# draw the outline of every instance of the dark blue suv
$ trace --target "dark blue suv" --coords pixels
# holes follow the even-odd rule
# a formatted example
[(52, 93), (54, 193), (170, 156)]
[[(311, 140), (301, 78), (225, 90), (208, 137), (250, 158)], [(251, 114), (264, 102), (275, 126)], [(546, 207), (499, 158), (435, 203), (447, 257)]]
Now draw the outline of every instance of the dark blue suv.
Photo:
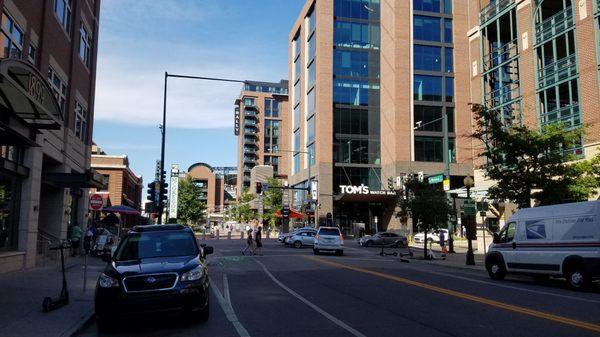
[(207, 321), (209, 317), (209, 281), (207, 270), (206, 255), (214, 252), (212, 247), (199, 247), (194, 234), (189, 227), (181, 225), (151, 225), (134, 227), (123, 239), (112, 256), (105, 258), (109, 262), (97, 282), (95, 297), (95, 307), (98, 328), (103, 329), (119, 317), (134, 314), (180, 310), (192, 313), (199, 321)]

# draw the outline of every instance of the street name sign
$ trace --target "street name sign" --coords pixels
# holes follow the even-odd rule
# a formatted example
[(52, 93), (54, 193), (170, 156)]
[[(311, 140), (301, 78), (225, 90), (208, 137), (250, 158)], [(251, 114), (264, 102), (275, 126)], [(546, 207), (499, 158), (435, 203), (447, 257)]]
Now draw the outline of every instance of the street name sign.
[(431, 176), (427, 178), (429, 184), (435, 184), (443, 182), (444, 178), (444, 176), (443, 174), (439, 174), (437, 175)]

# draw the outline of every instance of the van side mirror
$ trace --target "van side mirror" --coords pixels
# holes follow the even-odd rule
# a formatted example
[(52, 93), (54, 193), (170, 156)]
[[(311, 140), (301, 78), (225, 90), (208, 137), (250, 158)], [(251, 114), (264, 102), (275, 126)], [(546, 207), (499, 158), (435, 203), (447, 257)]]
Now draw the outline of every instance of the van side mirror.
[(214, 250), (212, 246), (206, 246), (206, 245), (202, 247), (202, 256), (204, 259), (207, 255), (212, 254)]
[(496, 233), (494, 233), (493, 236), (493, 243), (498, 243), (500, 242), (500, 238), (498, 234)]

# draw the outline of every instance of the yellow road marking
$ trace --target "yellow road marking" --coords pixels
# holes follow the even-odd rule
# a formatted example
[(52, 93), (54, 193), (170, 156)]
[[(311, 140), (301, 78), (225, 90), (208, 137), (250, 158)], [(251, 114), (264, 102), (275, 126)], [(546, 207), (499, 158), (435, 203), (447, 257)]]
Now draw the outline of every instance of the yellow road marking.
[(452, 290), (424, 283), (411, 280), (405, 278), (379, 272), (358, 267), (351, 266), (331, 261), (310, 256), (304, 256), (308, 259), (340, 268), (346, 269), (368, 274), (414, 286), (426, 289), (432, 291), (463, 299), (523, 314), (556, 322), (589, 330), (600, 333), (600, 325), (568, 318), (539, 311), (509, 304)]

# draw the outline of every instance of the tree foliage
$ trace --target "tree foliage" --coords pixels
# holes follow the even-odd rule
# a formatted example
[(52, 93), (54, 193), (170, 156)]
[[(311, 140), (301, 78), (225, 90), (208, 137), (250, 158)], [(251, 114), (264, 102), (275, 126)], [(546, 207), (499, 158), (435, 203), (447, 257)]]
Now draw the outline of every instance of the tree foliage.
[(404, 184), (405, 191), (400, 192), (398, 199), (399, 212), (395, 215), (402, 219), (412, 219), (413, 224), (413, 228), (417, 231), (425, 233), (424, 256), (427, 257), (427, 232), (446, 226), (449, 214), (451, 210), (447, 201), (445, 192), (438, 186), (419, 181), (417, 177), (412, 174)]
[(194, 183), (192, 176), (187, 176), (179, 181), (178, 198), (178, 210), (177, 215), (180, 222), (185, 223), (193, 227), (197, 227), (204, 218), (205, 218), (206, 206), (201, 200), (202, 191), (200, 187)]
[(252, 220), (256, 218), (256, 212), (252, 209), (250, 204), (255, 197), (251, 194), (250, 194), (248, 190), (245, 190), (237, 202), (237, 203), (232, 206), (230, 210), (231, 218), (235, 221), (239, 223), (247, 223)]
[(263, 215), (263, 220), (267, 222), (271, 228), (276, 225), (278, 218), (275, 213), (282, 208), (283, 189), (281, 189), (282, 184), (280, 180), (275, 178), (268, 178), (267, 183), (269, 188), (264, 192), (263, 201), (264, 210)]
[(498, 111), (490, 111), (479, 105), (473, 105), (472, 109), (477, 126), (471, 137), (483, 142), (484, 148), (480, 155), (484, 161), (482, 167), (487, 178), (496, 182), (488, 191), (489, 197), (493, 199), (508, 200), (517, 204), (522, 208), (529, 207), (532, 197), (536, 199), (543, 205), (572, 201), (587, 200), (594, 188), (589, 182), (580, 179), (582, 170), (587, 170), (587, 164), (570, 163), (575, 159), (572, 149), (578, 147), (583, 135), (583, 128), (571, 128), (561, 123), (553, 123), (534, 130), (529, 128), (513, 119), (503, 119)]

